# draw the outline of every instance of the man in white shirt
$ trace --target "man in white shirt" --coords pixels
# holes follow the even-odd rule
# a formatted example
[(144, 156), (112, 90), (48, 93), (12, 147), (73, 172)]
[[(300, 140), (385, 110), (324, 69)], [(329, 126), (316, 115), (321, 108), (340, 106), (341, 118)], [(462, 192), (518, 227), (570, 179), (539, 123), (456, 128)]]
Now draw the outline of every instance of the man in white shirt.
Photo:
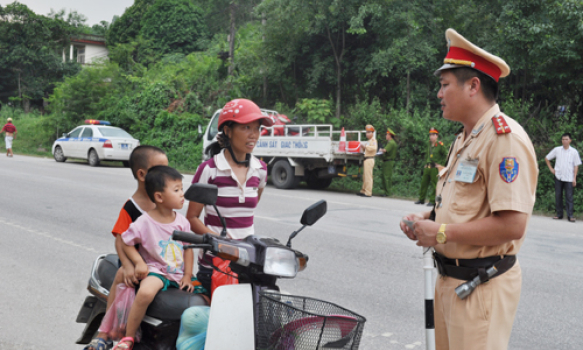
[[(562, 142), (563, 146), (554, 148), (545, 158), (548, 167), (555, 176), (555, 185), (556, 215), (553, 219), (563, 219), (563, 190), (565, 190), (567, 215), (570, 222), (575, 222), (573, 215), (573, 189), (576, 185), (576, 179), (578, 171), (578, 166), (582, 164), (578, 151), (570, 146), (572, 139), (569, 133), (562, 134)], [(552, 167), (550, 161), (556, 158), (555, 167)]]

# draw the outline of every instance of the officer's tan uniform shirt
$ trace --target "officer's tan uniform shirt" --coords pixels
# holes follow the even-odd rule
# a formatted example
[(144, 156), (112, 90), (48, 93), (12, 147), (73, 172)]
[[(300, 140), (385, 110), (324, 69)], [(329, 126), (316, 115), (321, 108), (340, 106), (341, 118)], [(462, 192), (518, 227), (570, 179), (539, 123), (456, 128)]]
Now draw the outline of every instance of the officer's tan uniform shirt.
[(368, 196), (372, 196), (373, 182), (373, 170), (375, 162), (374, 158), (376, 154), (377, 150), (377, 140), (372, 137), (364, 148), (364, 153), (365, 159), (363, 163), (363, 185), (360, 192)]
[(377, 141), (375, 138), (373, 138), (369, 140), (367, 144), (364, 148), (365, 152), (364, 151), (364, 156), (368, 158), (369, 157), (375, 157), (375, 154), (376, 156), (378, 146)]
[[(471, 134), (464, 140), (463, 133), (458, 136), (454, 145), (446, 168), (441, 171), (436, 193), (442, 197), (442, 206), (436, 209), (436, 222), (449, 224), (470, 222), (489, 216), (494, 212), (508, 210), (522, 212), (531, 215), (534, 203), (538, 174), (538, 167), (535, 153), (532, 143), (523, 128), (514, 120), (501, 113), (497, 103), (481, 117)], [(497, 246), (475, 246), (448, 242), (434, 247), (437, 252), (454, 259), (469, 259), (518, 253), (525, 236), (523, 238)], [(456, 173), (462, 160), (477, 160), (478, 164), (473, 183), (466, 183), (455, 180)], [(510, 133), (498, 135), (491, 119), (497, 115), (503, 116), (511, 130)], [(517, 163), (518, 171), (516, 177), (504, 180), (500, 169), (505, 167), (507, 161)]]

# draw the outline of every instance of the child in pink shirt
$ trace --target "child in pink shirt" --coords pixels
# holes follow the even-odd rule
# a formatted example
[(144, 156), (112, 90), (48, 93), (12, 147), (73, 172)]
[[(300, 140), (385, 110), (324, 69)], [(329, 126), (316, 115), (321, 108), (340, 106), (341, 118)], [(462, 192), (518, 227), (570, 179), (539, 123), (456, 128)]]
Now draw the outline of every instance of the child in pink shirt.
[[(127, 256), (135, 265), (135, 275), (141, 282), (134, 302), (129, 313), (126, 331), (126, 337), (122, 338), (113, 350), (127, 350), (133, 348), (135, 335), (148, 307), (158, 292), (171, 286), (192, 292), (194, 287), (191, 281), (193, 266), (193, 252), (189, 249), (184, 252), (183, 243), (172, 240), (173, 230), (190, 231), (190, 224), (184, 216), (174, 211), (183, 207), (184, 199), (181, 174), (173, 168), (166, 166), (156, 166), (149, 169), (145, 179), (145, 185), (148, 196), (156, 205), (155, 209), (139, 217), (122, 236), (125, 245), (123, 249)], [(138, 249), (134, 248), (138, 244)]]

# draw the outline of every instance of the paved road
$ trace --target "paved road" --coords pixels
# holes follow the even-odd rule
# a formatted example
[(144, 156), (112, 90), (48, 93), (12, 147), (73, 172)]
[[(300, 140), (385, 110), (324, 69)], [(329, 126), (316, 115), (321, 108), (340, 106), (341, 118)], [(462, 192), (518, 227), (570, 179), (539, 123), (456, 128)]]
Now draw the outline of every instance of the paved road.
[[(129, 169), (118, 167), (93, 168), (81, 163), (57, 163), (51, 159), (16, 156), (10, 159), (0, 156), (0, 236), (2, 281), (0, 287), (0, 349), (81, 349), (75, 342), (84, 326), (74, 323), (77, 312), (86, 295), (86, 284), (93, 259), (100, 253), (113, 251), (113, 240), (109, 232), (123, 203), (136, 187)], [(402, 215), (422, 208), (406, 201), (375, 197), (363, 198), (350, 194), (302, 189), (284, 192), (268, 185), (257, 211), (256, 224), (258, 234), (283, 239), (299, 227), (299, 219), (304, 208), (320, 199), (328, 200), (328, 214), (315, 225), (302, 231), (293, 242), (293, 247), (310, 255), (309, 267), (295, 279), (282, 281), (280, 285), (289, 293), (314, 297), (334, 302), (365, 316), (367, 320), (361, 350), (424, 349), (423, 276), (421, 250), (404, 237), (397, 226)], [(583, 298), (583, 223), (557, 222), (545, 217), (533, 217), (529, 226), (528, 235), (520, 255), (523, 272), (523, 292), (510, 344), (510, 349), (582, 349), (583, 332), (580, 302)], [(193, 175), (185, 175), (185, 187), (191, 180)]]

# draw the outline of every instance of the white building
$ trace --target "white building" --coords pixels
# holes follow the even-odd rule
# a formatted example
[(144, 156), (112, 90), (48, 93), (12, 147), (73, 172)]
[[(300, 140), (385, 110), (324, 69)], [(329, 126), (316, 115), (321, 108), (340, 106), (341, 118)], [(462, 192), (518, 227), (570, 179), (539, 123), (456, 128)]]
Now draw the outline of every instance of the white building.
[[(98, 35), (80, 35), (70, 39), (71, 43), (68, 58), (69, 60), (77, 62), (84, 65), (91, 65), (96, 60), (104, 58), (107, 58), (108, 54), (109, 53), (105, 43), (105, 37)], [(63, 52), (63, 61), (67, 61), (67, 54), (65, 50)]]

